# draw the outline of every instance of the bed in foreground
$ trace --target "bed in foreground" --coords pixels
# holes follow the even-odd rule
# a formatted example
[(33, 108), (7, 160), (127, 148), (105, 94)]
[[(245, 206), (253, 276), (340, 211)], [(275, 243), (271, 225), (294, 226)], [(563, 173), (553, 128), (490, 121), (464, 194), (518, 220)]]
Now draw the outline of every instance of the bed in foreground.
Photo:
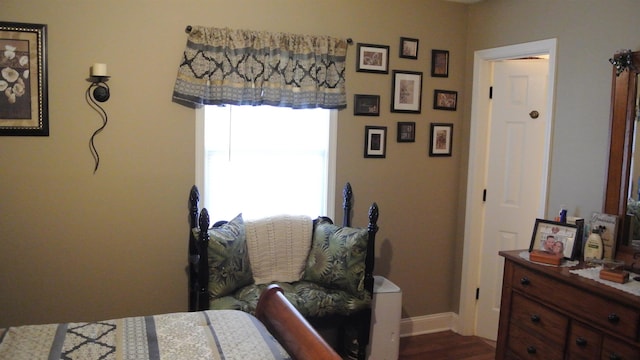
[(273, 286), (265, 290), (261, 296), (255, 317), (247, 313), (233, 310), (216, 310), (126, 318), (86, 323), (49, 324), (12, 327), (0, 330), (0, 359), (83, 359), (87, 360), (102, 359), (169, 359), (173, 360), (190, 359), (341, 359), (283, 296), (280, 288)]

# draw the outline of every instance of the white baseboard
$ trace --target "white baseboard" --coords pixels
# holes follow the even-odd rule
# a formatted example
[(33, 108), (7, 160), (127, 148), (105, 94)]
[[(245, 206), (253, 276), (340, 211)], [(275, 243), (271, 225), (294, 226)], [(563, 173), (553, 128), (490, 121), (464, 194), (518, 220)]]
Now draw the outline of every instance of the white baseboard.
[(400, 324), (400, 337), (419, 335), (450, 330), (456, 332), (457, 329), (458, 315), (452, 312), (436, 314), (431, 315), (406, 318), (402, 318)]

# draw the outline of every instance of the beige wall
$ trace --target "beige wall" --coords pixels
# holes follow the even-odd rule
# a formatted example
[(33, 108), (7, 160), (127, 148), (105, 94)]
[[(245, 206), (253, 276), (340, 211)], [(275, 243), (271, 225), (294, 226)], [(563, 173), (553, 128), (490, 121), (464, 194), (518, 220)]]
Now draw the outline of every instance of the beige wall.
[[(640, 3), (634, 0), (486, 0), (470, 6), (436, 0), (370, 1), (350, 0), (300, 1), (286, 0), (186, 1), (114, 0), (109, 2), (70, 0), (2, 1), (2, 20), (49, 24), (48, 53), (51, 136), (46, 138), (4, 137), (0, 139), (0, 292), (0, 325), (91, 319), (186, 310), (186, 284), (187, 194), (194, 180), (194, 111), (170, 102), (174, 78), (186, 37), (182, 29), (190, 24), (351, 37), (357, 42), (391, 45), (390, 69), (424, 71), (423, 112), (419, 115), (389, 113), (391, 75), (355, 73), (355, 45), (349, 49), (348, 86), (349, 108), (339, 114), (338, 185), (350, 180), (355, 191), (355, 224), (365, 224), (368, 204), (377, 200), (381, 211), (375, 272), (389, 277), (403, 289), (403, 317), (457, 311), (462, 253), (473, 51), (549, 38), (558, 38), (555, 116), (548, 215), (553, 215), (561, 203), (569, 206), (570, 213), (584, 217), (601, 209), (608, 143), (608, 122), (611, 67), (606, 61), (617, 49), (640, 49)], [(112, 98), (105, 104), (111, 121), (96, 140), (102, 161), (97, 175), (92, 174), (93, 161), (88, 148), (89, 135), (99, 126), (99, 118), (83, 100), (89, 65), (97, 61), (110, 64)], [(453, 122), (454, 126), (453, 158), (429, 158), (427, 154), (429, 122)], [(362, 158), (364, 125), (388, 125), (389, 146), (386, 160)], [(352, 116), (351, 98), (354, 93), (380, 94), (383, 112), (379, 118)], [(460, 90), (460, 108), (455, 113), (430, 109), (433, 88)], [(451, 78), (429, 78), (430, 49), (443, 48), (451, 51)], [(399, 36), (420, 38), (419, 61), (397, 58)], [(416, 143), (395, 143), (396, 121), (417, 121)]]
[[(570, 216), (591, 217), (592, 213), (602, 211), (604, 190), (608, 161), (610, 100), (612, 68), (608, 61), (617, 50), (624, 49), (640, 50), (640, 23), (637, 18), (640, 13), (640, 2), (633, 0), (517, 0), (484, 0), (469, 7), (466, 67), (467, 80), (464, 86), (465, 95), (471, 94), (474, 51), (553, 38), (557, 40), (554, 122), (552, 130), (551, 163), (546, 218), (556, 217), (561, 205), (566, 205)], [(471, 101), (465, 101), (461, 131), (463, 139), (469, 139)], [(465, 179), (467, 175), (466, 166), (460, 173), (460, 194), (466, 191)], [(463, 165), (468, 162), (469, 142), (464, 142), (461, 152)], [(459, 214), (458, 239), (463, 237), (464, 213)], [(463, 241), (458, 240), (455, 254), (462, 254)], [(459, 294), (454, 294), (453, 301), (459, 301)], [(466, 195), (459, 195), (463, 202)], [(464, 209), (464, 202), (457, 208)]]
[[(568, 207), (569, 215), (588, 217), (595, 211), (601, 211), (608, 157), (610, 98), (612, 68), (608, 61), (617, 50), (624, 49), (640, 50), (640, 23), (637, 18), (640, 13), (640, 2), (633, 0), (613, 0), (609, 1), (593, 0), (545, 0), (537, 1), (487, 0), (470, 7), (467, 66), (469, 73), (473, 62), (473, 51), (507, 45), (557, 37), (557, 70), (555, 111), (549, 191), (548, 217), (556, 216), (562, 204)], [(470, 92), (471, 82), (465, 84), (465, 89)]]
[[(462, 138), (458, 131), (463, 113), (431, 110), (433, 88), (463, 90), (465, 73), (466, 6), (437, 0), (377, 1), (334, 0), (316, 1), (270, 0), (201, 1), (143, 0), (84, 1), (78, 0), (2, 1), (2, 21), (48, 24), (49, 138), (9, 137), (0, 138), (0, 282), (0, 326), (34, 323), (95, 319), (186, 310), (187, 196), (195, 177), (194, 111), (171, 102), (173, 83), (186, 39), (184, 28), (188, 24), (351, 37), (357, 42), (391, 45), (390, 68), (425, 72), (421, 115), (390, 113), (391, 75), (355, 73), (356, 46), (349, 48), (347, 73), (349, 108), (339, 113), (337, 182), (352, 182), (355, 196), (355, 223), (364, 225), (369, 204), (377, 200), (380, 211), (376, 272), (392, 279), (404, 290), (404, 317), (453, 311), (458, 284), (451, 280), (458, 270), (454, 266), (455, 231)], [(89, 65), (100, 61), (109, 64), (111, 98), (105, 105), (110, 123), (95, 141), (102, 160), (95, 176), (88, 144), (92, 132), (100, 126), (99, 116), (84, 101)], [(428, 158), (429, 122), (454, 122), (453, 158)], [(387, 159), (363, 159), (364, 125), (388, 125)], [(381, 117), (353, 117), (352, 100), (354, 93), (381, 94)], [(434, 48), (451, 50), (451, 77), (444, 80), (429, 77), (430, 50)], [(401, 35), (420, 39), (419, 60), (398, 59), (398, 46)], [(395, 142), (397, 121), (417, 121), (416, 143), (400, 144)], [(461, 104), (468, 100), (461, 94)]]

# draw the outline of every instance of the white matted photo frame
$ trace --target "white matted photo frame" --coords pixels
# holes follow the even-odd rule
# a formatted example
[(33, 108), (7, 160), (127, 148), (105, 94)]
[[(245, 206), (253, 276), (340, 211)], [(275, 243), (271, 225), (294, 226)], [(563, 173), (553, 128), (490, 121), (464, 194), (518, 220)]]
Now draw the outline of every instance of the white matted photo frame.
[(575, 224), (565, 223), (542, 219), (536, 219), (530, 244), (529, 251), (538, 250), (558, 255), (562, 254), (564, 258), (573, 260), (579, 257), (582, 241), (584, 222), (580, 221)]
[(386, 140), (387, 126), (365, 126), (365, 137), (364, 158), (386, 158)]
[(421, 113), (422, 85), (423, 72), (393, 70), (393, 76), (392, 98), (391, 107), (391, 112), (416, 113)]
[(13, 136), (49, 136), (47, 68), (47, 25), (26, 23), (0, 22), (0, 68), (2, 72), (0, 79), (0, 135)]
[(404, 37), (400, 37), (400, 50), (399, 57), (401, 58), (414, 59), (418, 59), (418, 51), (419, 39)]
[(415, 142), (416, 124), (415, 122), (397, 122), (397, 142)]
[(430, 128), (430, 141), (429, 156), (434, 157), (441, 157), (452, 156), (453, 124), (449, 123), (431, 123)]
[(432, 77), (449, 77), (449, 51), (445, 50), (441, 50), (433, 49), (432, 51), (431, 74)]
[(388, 74), (389, 70), (389, 46), (381, 45), (358, 43), (357, 46), (357, 60), (356, 71), (358, 72), (381, 73)]
[(380, 106), (380, 95), (373, 95), (355, 94), (354, 97), (354, 115), (367, 116), (379, 116)]
[(434, 92), (433, 108), (441, 110), (455, 111), (457, 108), (457, 98), (458, 94), (457, 91), (444, 90), (436, 89)]

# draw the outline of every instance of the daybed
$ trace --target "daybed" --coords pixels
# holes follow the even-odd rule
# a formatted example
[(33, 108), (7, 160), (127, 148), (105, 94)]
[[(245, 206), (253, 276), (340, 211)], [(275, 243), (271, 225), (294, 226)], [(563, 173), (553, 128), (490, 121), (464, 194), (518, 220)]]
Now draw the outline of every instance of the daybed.
[(203, 209), (198, 213), (199, 194), (197, 188), (193, 187), (190, 194), (190, 211), (191, 227), (189, 245), (189, 296), (190, 310), (195, 311), (210, 309), (232, 309), (255, 313), (259, 295), (269, 284), (276, 284), (284, 290), (284, 295), (290, 302), (326, 339), (345, 358), (365, 359), (370, 332), (375, 236), (377, 231), (378, 207), (374, 202), (369, 209), (369, 225), (365, 228), (350, 228), (350, 219), (352, 196), (351, 186), (347, 183), (343, 191), (343, 226), (337, 226), (327, 217), (322, 216), (314, 220), (307, 216), (284, 215), (248, 221), (243, 220), (241, 213), (230, 221), (219, 221), (210, 228), (208, 211)]
[(114, 360), (119, 359), (154, 360), (235, 359), (249, 360), (270, 359), (321, 359), (334, 360), (341, 359), (288, 302), (278, 287), (274, 286), (266, 289), (259, 299), (255, 317), (248, 313), (235, 310), (215, 310), (134, 317), (86, 323), (49, 324), (12, 327), (0, 330), (0, 359), (23, 360), (46, 359)]

